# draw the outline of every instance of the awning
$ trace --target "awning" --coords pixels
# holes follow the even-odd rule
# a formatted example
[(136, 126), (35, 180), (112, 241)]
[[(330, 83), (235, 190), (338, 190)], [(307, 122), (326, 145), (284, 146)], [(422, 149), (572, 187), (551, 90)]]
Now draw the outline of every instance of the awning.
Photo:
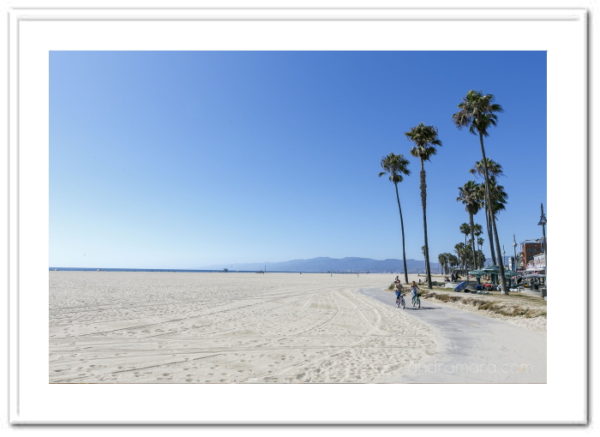
[[(479, 270), (470, 271), (469, 274), (477, 277), (481, 277), (481, 276), (494, 274), (497, 275), (499, 274), (499, 267), (497, 266), (489, 266)], [(519, 274), (511, 270), (505, 270), (505, 277), (509, 277), (507, 278), (513, 277), (518, 275)]]

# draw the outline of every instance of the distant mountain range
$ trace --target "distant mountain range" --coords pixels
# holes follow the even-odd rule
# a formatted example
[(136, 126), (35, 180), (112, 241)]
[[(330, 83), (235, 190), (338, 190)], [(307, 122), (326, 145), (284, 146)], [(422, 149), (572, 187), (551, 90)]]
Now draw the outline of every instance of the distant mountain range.
[[(288, 260), (290, 261), (267, 263), (251, 263), (231, 264), (219, 266), (213, 266), (210, 268), (243, 271), (262, 271), (266, 268), (266, 272), (296, 272), (319, 273), (337, 272), (340, 273), (364, 273), (368, 272), (373, 273), (400, 273), (404, 272), (402, 260), (394, 259), (377, 260), (368, 258), (348, 257), (339, 259), (326, 257), (317, 257), (319, 258)], [(425, 264), (424, 260), (407, 259), (407, 265), (408, 273), (421, 273), (425, 271)], [(431, 262), (431, 267), (432, 273), (439, 273), (439, 264)]]

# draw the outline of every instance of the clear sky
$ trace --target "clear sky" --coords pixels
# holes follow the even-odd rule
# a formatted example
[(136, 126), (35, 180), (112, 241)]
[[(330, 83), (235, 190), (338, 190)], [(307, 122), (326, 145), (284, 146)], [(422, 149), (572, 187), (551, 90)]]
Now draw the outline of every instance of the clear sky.
[[(399, 218), (392, 183), (378, 175), (381, 157), (391, 152), (404, 154), (410, 161), (411, 174), (399, 187), (405, 218), (407, 258), (422, 259), (423, 236), (418, 161), (409, 152), (411, 145), (404, 133), (420, 122), (437, 126), (443, 145), (426, 165), (430, 254), (432, 261), (462, 240), (458, 225), (469, 220), (463, 206), (456, 201), (459, 187), (472, 177), (468, 171), (481, 156), (477, 137), (454, 126), (451, 117), (465, 93), (471, 89), (493, 94), (504, 109), (486, 141), (487, 155), (502, 164), (505, 174), (500, 180), (509, 196), (507, 209), (499, 214), (498, 229), (507, 254), (512, 254), (512, 236), (516, 233), (517, 241), (540, 237), (540, 202), (546, 204), (546, 52), (52, 52), (50, 56), (50, 266), (70, 267), (199, 268), (223, 263), (280, 261), (321, 256), (340, 257), (401, 258)], [(475, 222), (486, 224), (482, 212)]]

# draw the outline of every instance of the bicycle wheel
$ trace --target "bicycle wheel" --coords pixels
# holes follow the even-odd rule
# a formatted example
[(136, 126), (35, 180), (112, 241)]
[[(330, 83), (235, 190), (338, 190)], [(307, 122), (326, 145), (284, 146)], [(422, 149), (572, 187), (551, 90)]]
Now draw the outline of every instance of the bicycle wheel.
[(417, 297), (413, 297), (412, 302), (412, 304), (413, 308), (420, 309), (420, 301), (418, 297), (417, 295)]

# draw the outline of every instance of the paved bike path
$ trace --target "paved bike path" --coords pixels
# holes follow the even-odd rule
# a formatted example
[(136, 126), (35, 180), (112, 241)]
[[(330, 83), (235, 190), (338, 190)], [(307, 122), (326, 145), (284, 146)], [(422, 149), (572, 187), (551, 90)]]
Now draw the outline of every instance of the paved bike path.
[[(398, 309), (410, 317), (414, 317), (425, 323), (435, 331), (438, 342), (438, 350), (431, 358), (410, 367), (401, 382), (408, 383), (546, 383), (546, 334), (514, 325), (508, 322), (434, 303), (421, 297), (421, 310), (412, 309), (410, 294), (405, 295), (406, 310)], [(395, 307), (395, 294), (374, 288), (359, 290), (363, 294)]]

